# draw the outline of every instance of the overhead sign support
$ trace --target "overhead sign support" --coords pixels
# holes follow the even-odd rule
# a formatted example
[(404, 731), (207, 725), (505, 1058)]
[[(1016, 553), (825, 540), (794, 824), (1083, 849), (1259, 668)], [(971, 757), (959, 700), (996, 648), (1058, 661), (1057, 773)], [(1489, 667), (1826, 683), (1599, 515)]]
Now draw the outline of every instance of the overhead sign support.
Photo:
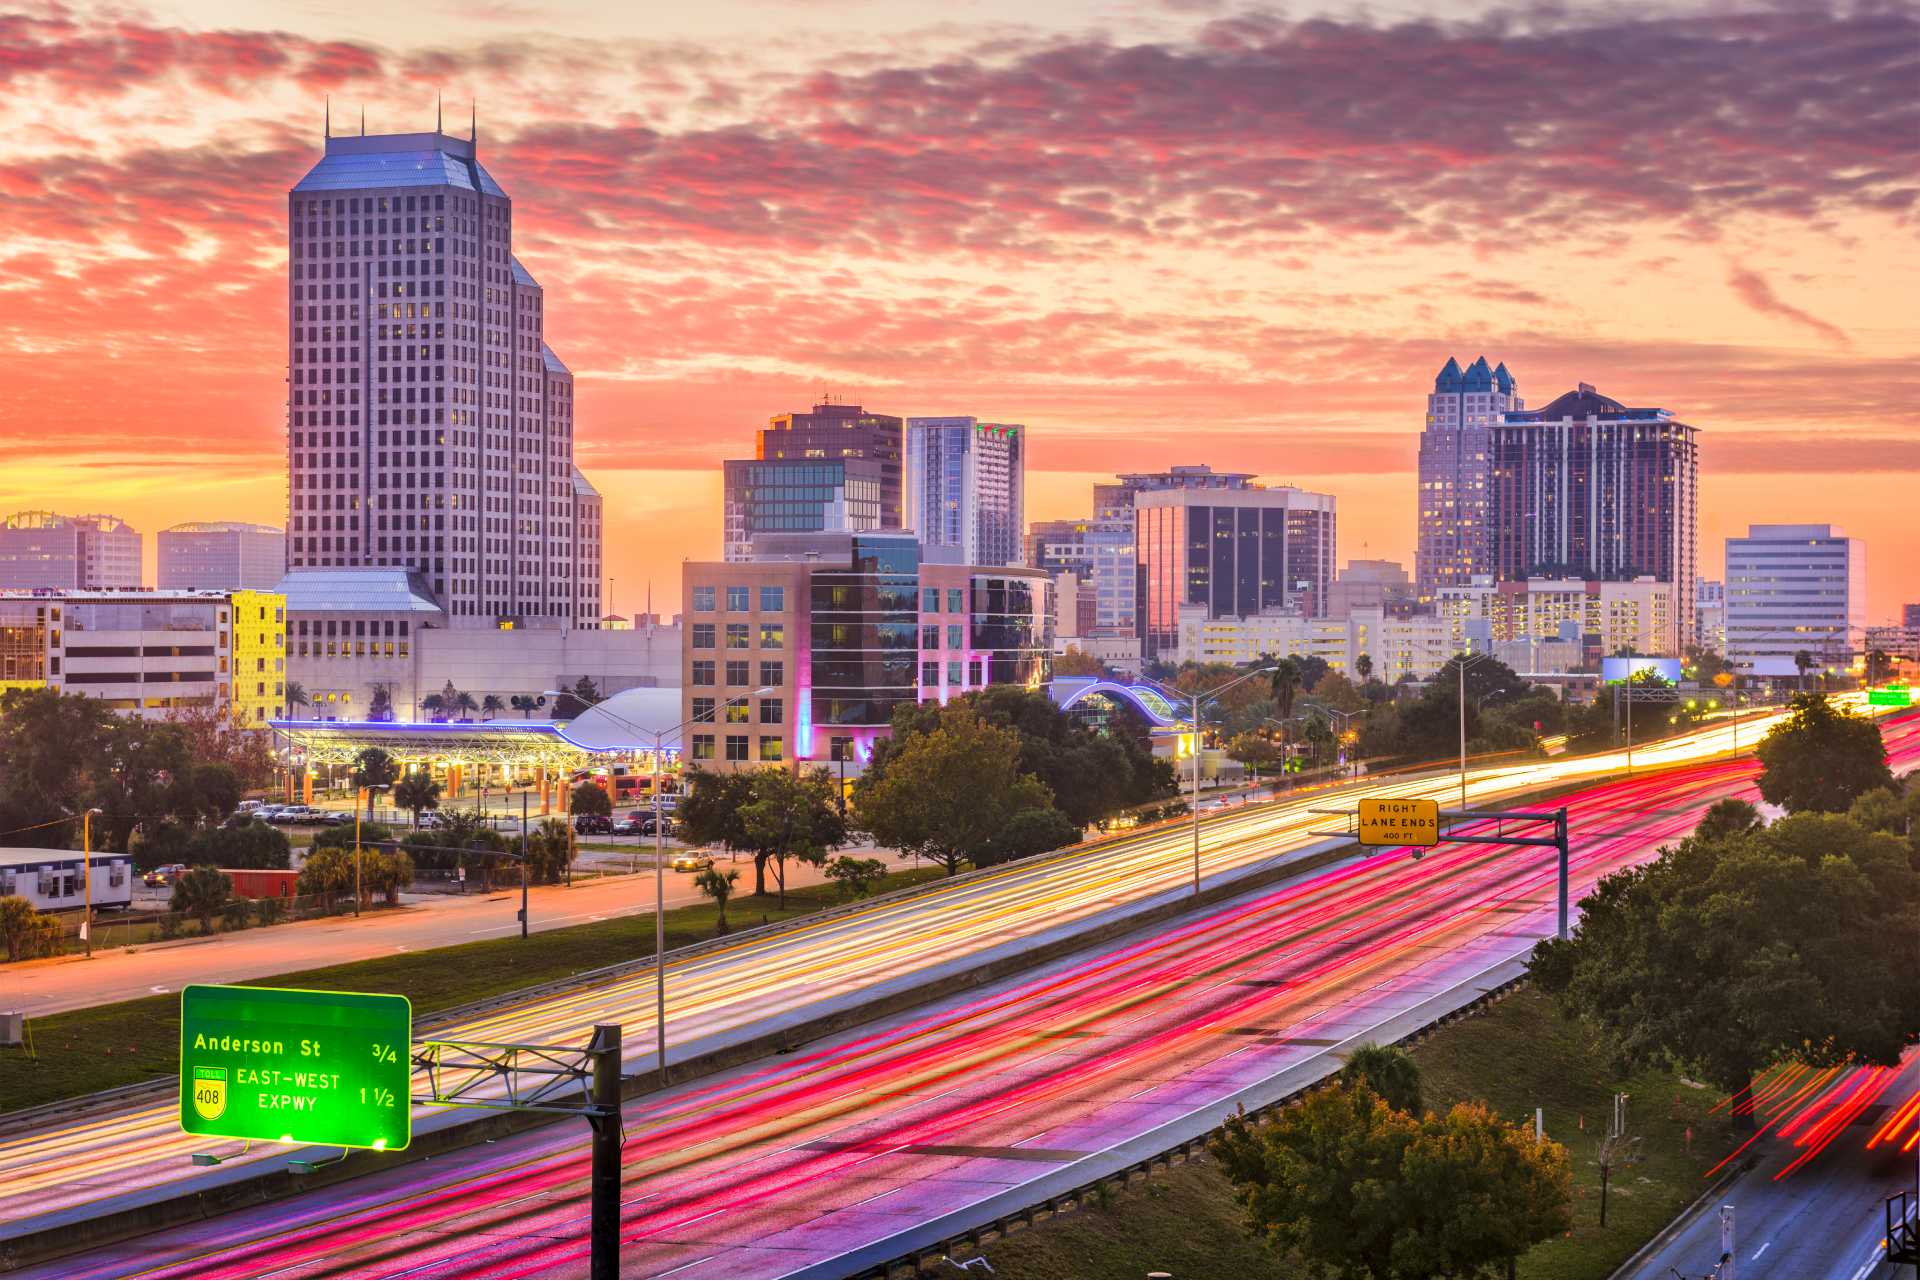
[[(1310, 813), (1354, 819), (1353, 828), (1339, 831), (1313, 831), (1311, 835), (1346, 838), (1366, 845), (1412, 847), (1414, 860), (1425, 856), (1421, 851), (1441, 843), (1465, 843), (1551, 847), (1558, 851), (1558, 938), (1568, 938), (1568, 898), (1569, 824), (1567, 808), (1540, 812), (1516, 811), (1489, 812), (1440, 810), (1432, 800), (1380, 799), (1360, 801), (1357, 811), (1311, 808)], [(1492, 835), (1464, 831), (1490, 822), (1496, 827)], [(1508, 834), (1508, 824), (1521, 825), (1526, 834)], [(1538, 825), (1552, 823), (1551, 835), (1541, 835)]]

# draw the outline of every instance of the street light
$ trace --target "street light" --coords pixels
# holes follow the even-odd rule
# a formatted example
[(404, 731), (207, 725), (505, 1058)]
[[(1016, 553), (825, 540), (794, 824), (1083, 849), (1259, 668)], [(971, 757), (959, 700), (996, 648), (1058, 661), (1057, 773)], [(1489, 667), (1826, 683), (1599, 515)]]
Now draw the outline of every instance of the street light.
[[(654, 730), (639, 726), (613, 713), (600, 704), (596, 706), (600, 713), (637, 733), (652, 737), (652, 791), (655, 845), (656, 897), (656, 1037), (657, 1063), (662, 1087), (667, 1086), (666, 1024), (664, 978), (664, 901), (663, 836), (660, 797), (660, 757), (665, 737), (695, 723), (709, 723), (697, 718), (690, 718), (666, 729)], [(750, 693), (731, 697), (716, 707), (716, 716), (720, 707), (728, 707), (748, 699), (778, 692), (778, 687), (764, 687)], [(558, 691), (545, 691), (554, 696)]]
[[(1466, 670), (1469, 665), (1475, 662), (1491, 659), (1495, 656), (1486, 652), (1476, 655), (1456, 654), (1453, 661), (1457, 664), (1457, 681), (1459, 697), (1459, 733), (1461, 810), (1467, 809), (1466, 748), (1464, 706), (1465, 696), (1464, 690)], [(1479, 696), (1476, 700), (1476, 711), (1479, 705)]]
[[(1256, 676), (1269, 674), (1276, 669), (1268, 667), (1256, 669), (1239, 678), (1207, 691), (1196, 691), (1192, 694), (1194, 738), (1192, 774), (1193, 848), (1193, 892), (1198, 897), (1200, 884), (1200, 823), (1199, 790), (1202, 731), (1200, 720), (1200, 704), (1203, 693), (1211, 702), (1212, 697)], [(1185, 699), (1189, 696), (1159, 681), (1142, 676), (1142, 682), (1159, 691), (1176, 699)]]
[(85, 811), (83, 815), (83, 870), (82, 875), (85, 897), (85, 906), (82, 925), (82, 934), (86, 944), (86, 956), (91, 959), (91, 884), (90, 819), (92, 814), (104, 812), (98, 806)]

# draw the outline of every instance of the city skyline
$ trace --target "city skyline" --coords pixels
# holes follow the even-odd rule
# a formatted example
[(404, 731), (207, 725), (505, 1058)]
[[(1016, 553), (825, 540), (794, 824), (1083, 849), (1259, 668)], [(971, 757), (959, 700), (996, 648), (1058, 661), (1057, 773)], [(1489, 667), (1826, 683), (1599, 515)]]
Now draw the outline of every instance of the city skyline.
[[(32, 306), (9, 317), (15, 348), (37, 352), (11, 388), (9, 510), (112, 511), (145, 532), (200, 518), (282, 524), (283, 346), (268, 323), (286, 267), (281, 194), (312, 164), (329, 95), (335, 133), (403, 131), (432, 129), (436, 88), (455, 134), (478, 98), (481, 156), (517, 198), (517, 254), (572, 301), (554, 329), (580, 384), (580, 464), (607, 494), (609, 608), (628, 612), (679, 557), (719, 554), (720, 461), (770, 416), (828, 392), (893, 416), (967, 415), (1028, 425), (1026, 520), (1083, 517), (1087, 484), (1196, 457), (1341, 499), (1345, 554), (1415, 563), (1417, 403), (1448, 356), (1505, 360), (1538, 405), (1584, 381), (1629, 404), (1657, 404), (1702, 427), (1699, 539), (1708, 549), (1751, 524), (1840, 522), (1873, 545), (1898, 545), (1901, 491), (1920, 467), (1910, 405), (1913, 273), (1891, 197), (1904, 161), (1897, 128), (1844, 86), (1876, 83), (1914, 23), (1901, 15), (1741, 14), (1516, 19), (1502, 35), (1444, 21), (1391, 29), (1349, 17), (1303, 27), (1252, 14), (1192, 16), (1123, 5), (1028, 26), (990, 6), (991, 32), (857, 8), (716, 60), (720, 29), (750, 8), (722, 5), (675, 39), (644, 44), (624, 17), (599, 51), (578, 44), (580, 14), (554, 14), (549, 35), (512, 36), (496, 25), (454, 39), (350, 10), (331, 31), (293, 10), (199, 41), (164, 20), (82, 8), (19, 28), (36, 59), (4, 91), (19, 220), (0, 245)], [(1874, 560), (1867, 617), (1878, 622), (1920, 593), (1920, 568), (1885, 555)], [(1416, 125), (1390, 119), (1398, 85), (1455, 108)], [(1497, 63), (1501, 74), (1461, 85), (1450, 74), (1469, 55)], [(1619, 69), (1604, 85), (1573, 72), (1597, 48)], [(1385, 185), (1362, 184), (1364, 148), (1387, 164)], [(1330, 126), (1346, 98), (1380, 105)], [(1165, 142), (1164, 182), (1139, 158)], [(1022, 96), (1037, 77), (1051, 105)], [(1061, 160), (1033, 160), (1034, 136)]]

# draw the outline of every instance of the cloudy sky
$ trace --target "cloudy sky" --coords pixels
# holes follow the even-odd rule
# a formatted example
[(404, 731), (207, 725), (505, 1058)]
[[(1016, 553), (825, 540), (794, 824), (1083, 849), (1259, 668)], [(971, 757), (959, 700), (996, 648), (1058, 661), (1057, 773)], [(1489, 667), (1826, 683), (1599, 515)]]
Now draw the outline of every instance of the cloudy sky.
[(886, 413), (974, 415), (1031, 429), (1029, 518), (1085, 515), (1090, 482), (1112, 471), (1204, 462), (1339, 495), (1341, 555), (1413, 559), (1414, 455), (1424, 395), (1447, 356), (1505, 361), (1534, 406), (1585, 380), (1631, 405), (1662, 405), (1703, 430), (1701, 566), (1717, 577), (1724, 538), (1753, 522), (1833, 522), (1868, 540), (1873, 622), (1920, 598), (1914, 535), (1920, 443), (1916, 420), (1915, 99), (1920, 9), (1890, 4), (1275, 7), (1221, 0), (1043, 3), (998, 0), (703, 0), (702, 4), (221, 0), (216, 3), (16, 6), (0, 23), (0, 292), (7, 375), (0, 383), (0, 508), (115, 512), (148, 533), (189, 518), (284, 519), (284, 192), (316, 161), (327, 102), (339, 132), (429, 130), (441, 95), (450, 132), (464, 133), (476, 102), (483, 161), (515, 198), (519, 256), (549, 289), (547, 338), (580, 377), (580, 463), (607, 495), (614, 604), (624, 612), (677, 593), (676, 561), (719, 554), (718, 459), (750, 456), (755, 428), (828, 392)]

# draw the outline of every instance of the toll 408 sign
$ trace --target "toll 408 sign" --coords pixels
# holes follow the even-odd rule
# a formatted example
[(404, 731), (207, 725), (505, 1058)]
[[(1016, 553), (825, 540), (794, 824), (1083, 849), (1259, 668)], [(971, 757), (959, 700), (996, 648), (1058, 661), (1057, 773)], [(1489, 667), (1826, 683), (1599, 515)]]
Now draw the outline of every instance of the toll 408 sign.
[(186, 1132), (206, 1136), (393, 1150), (404, 1149), (410, 1143), (409, 1054), (412, 1032), (410, 1002), (399, 996), (202, 985), (190, 985), (182, 991), (180, 1125)]

